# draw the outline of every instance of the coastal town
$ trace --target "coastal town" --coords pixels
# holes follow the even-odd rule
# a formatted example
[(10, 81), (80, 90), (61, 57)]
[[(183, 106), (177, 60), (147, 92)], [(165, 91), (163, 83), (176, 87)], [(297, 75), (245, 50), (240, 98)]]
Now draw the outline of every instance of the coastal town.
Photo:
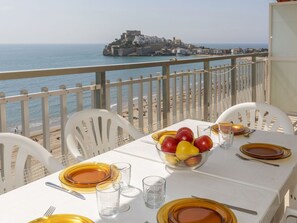
[(128, 30), (121, 35), (119, 39), (116, 39), (105, 47), (103, 51), (103, 55), (108, 56), (172, 56), (205, 55), (217, 55), (240, 54), (247, 53), (268, 52), (268, 49), (264, 48), (254, 49), (256, 48), (245, 48), (247, 49), (239, 48), (222, 49), (220, 48), (210, 48), (202, 46), (197, 46), (193, 44), (184, 43), (181, 39), (178, 39), (174, 37), (171, 39), (166, 39), (162, 37), (144, 35), (138, 30)]

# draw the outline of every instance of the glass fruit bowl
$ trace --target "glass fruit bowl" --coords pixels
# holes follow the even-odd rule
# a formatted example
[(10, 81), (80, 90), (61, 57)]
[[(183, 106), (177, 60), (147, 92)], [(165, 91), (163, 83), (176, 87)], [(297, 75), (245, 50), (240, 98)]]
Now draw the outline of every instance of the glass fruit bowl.
[(202, 153), (200, 153), (194, 156), (189, 156), (189, 158), (182, 160), (178, 159), (178, 158), (175, 153), (165, 152), (161, 150), (161, 146), (158, 142), (156, 145), (156, 148), (161, 159), (166, 165), (172, 168), (179, 169), (195, 169), (203, 165), (207, 160), (209, 155), (210, 155), (210, 151), (206, 151)]

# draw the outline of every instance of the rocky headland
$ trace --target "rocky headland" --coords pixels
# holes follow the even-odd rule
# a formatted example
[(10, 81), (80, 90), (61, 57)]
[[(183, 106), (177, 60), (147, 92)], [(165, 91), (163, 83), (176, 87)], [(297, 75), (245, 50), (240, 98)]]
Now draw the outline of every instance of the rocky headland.
[(265, 52), (268, 50), (263, 48), (259, 49), (249, 48), (245, 49), (239, 48), (227, 49), (223, 49), (209, 48), (202, 46), (196, 46), (192, 44), (185, 43), (181, 40), (174, 37), (171, 39), (165, 39), (164, 37), (150, 36), (141, 34), (141, 31), (137, 30), (128, 30), (121, 35), (119, 39), (116, 39), (112, 42), (105, 46), (103, 51), (103, 55), (108, 56), (152, 56), (185, 55), (217, 55), (237, 54), (246, 53), (261, 52)]

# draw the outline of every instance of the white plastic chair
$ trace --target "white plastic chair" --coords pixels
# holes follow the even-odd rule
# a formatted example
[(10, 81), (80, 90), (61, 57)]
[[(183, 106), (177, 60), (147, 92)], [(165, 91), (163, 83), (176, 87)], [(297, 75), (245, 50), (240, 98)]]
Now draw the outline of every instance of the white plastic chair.
[[(252, 102), (246, 102), (248, 103), (243, 103), (235, 105), (229, 108), (222, 113), (217, 120), (216, 123), (227, 121), (229, 122), (240, 123), (250, 128), (255, 129), (275, 132), (280, 130), (287, 134), (294, 134), (294, 129), (291, 121), (287, 115), (277, 107), (267, 104), (258, 103)], [(284, 205), (285, 201), (284, 200), (282, 204), (274, 217), (276, 219), (272, 222), (279, 222), (280, 216), (283, 216), (284, 212)], [(295, 194), (294, 190), (290, 190), (290, 194)], [(284, 219), (280, 222), (286, 222)]]
[(86, 110), (80, 111), (70, 117), (66, 124), (65, 131), (65, 136), (66, 142), (68, 149), (71, 153), (78, 161), (82, 161), (100, 154), (115, 148), (118, 146), (119, 136), (122, 136), (124, 141), (129, 141), (132, 136), (133, 139), (137, 139), (143, 136), (133, 125), (124, 118), (117, 114), (104, 109), (90, 109)]
[(52, 173), (63, 169), (63, 166), (42, 146), (36, 142), (24, 136), (12, 133), (0, 133), (0, 149), (2, 153), (3, 157), (1, 166), (3, 167), (0, 174), (0, 194), (4, 193), (23, 185), (26, 184), (25, 176), (26, 162), (29, 156), (33, 158), (33, 159), (38, 161), (46, 168), (48, 172)]
[(218, 118), (216, 122), (217, 123), (225, 121), (231, 121), (235, 123), (241, 123), (246, 126), (250, 128), (255, 129), (275, 132), (281, 130), (287, 134), (294, 134), (294, 131), (292, 123), (288, 116), (282, 111), (278, 108), (274, 106), (267, 104), (258, 103), (252, 102), (246, 102), (248, 103), (243, 103), (235, 105), (229, 108), (222, 113)]
[(287, 207), (283, 216), (280, 222), (281, 223), (296, 223), (297, 221), (297, 210), (295, 209), (294, 209)]

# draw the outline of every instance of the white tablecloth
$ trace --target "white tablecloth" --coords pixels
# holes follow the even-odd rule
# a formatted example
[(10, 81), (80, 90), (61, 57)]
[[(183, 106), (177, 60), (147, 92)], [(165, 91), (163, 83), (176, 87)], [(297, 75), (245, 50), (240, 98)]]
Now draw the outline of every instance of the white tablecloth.
[[(276, 192), (278, 195), (280, 200), (284, 197), (289, 188), (297, 183), (297, 171), (296, 167), (297, 161), (297, 136), (258, 130), (248, 138), (241, 136), (235, 136), (234, 139), (233, 147), (228, 150), (221, 149), (218, 145), (218, 139), (216, 134), (212, 134), (212, 138), (215, 143), (215, 145), (211, 155), (208, 160), (203, 166), (196, 170), (197, 172), (244, 184), (249, 185)], [(248, 142), (269, 143), (283, 146), (291, 149), (292, 155), (285, 159), (273, 160), (269, 161), (273, 163), (278, 163), (281, 167), (275, 167), (257, 162), (244, 161), (235, 156), (235, 153), (241, 153), (239, 149), (241, 145), (248, 143)], [(153, 145), (149, 146), (142, 146), (143, 149), (139, 149), (141, 141), (153, 141), (149, 135), (144, 138), (139, 140), (139, 148), (137, 144), (131, 145), (126, 145), (124, 152), (136, 156), (143, 157), (147, 157), (153, 160), (161, 162), (161, 161)], [(204, 123), (204, 122), (188, 119), (171, 126), (165, 129), (172, 130), (176, 130), (181, 127), (186, 126), (191, 128), (196, 134), (197, 125)], [(122, 152), (122, 148), (117, 149)]]
[[(121, 196), (121, 204), (129, 203), (131, 207), (130, 212), (122, 213), (115, 219), (109, 221), (100, 219), (97, 210), (95, 193), (85, 194), (87, 200), (82, 200), (57, 190), (45, 186), (46, 180), (59, 184), (58, 173), (54, 174), (9, 192), (0, 196), (0, 222), (27, 222), (41, 216), (50, 205), (56, 206), (56, 213), (73, 213), (88, 217), (95, 222), (120, 222), (125, 223), (138, 222), (143, 223), (147, 221), (151, 223), (156, 222), (156, 216), (158, 209), (150, 209), (145, 207), (141, 192), (143, 178), (150, 175), (158, 175), (166, 178), (167, 186), (166, 202), (176, 199), (194, 195), (254, 210), (258, 212), (257, 216), (244, 213), (238, 211), (234, 211), (239, 223), (262, 222), (270, 222), (280, 203), (280, 198), (292, 182), (289, 178), (295, 171), (295, 152), (290, 159), (278, 161), (282, 167), (273, 167), (258, 163), (242, 161), (234, 156), (240, 140), (236, 138), (233, 149), (227, 151), (215, 149), (207, 162), (202, 167), (195, 171), (173, 171), (165, 167), (158, 156), (154, 145), (142, 142), (142, 140), (151, 140), (150, 135), (94, 158), (88, 161), (94, 161), (110, 163), (121, 161), (132, 163), (132, 174), (131, 185), (139, 189), (139, 194), (131, 198)], [(267, 137), (267, 142), (270, 135), (274, 135), (269, 143), (278, 143), (277, 138), (285, 140), (287, 144), (282, 144), (293, 149), (289, 142), (294, 142), (293, 137), (257, 132), (248, 139), (251, 141), (256, 140), (263, 136)], [(182, 126), (189, 126), (194, 130), (198, 122), (191, 120), (186, 120), (169, 128), (176, 129)]]

